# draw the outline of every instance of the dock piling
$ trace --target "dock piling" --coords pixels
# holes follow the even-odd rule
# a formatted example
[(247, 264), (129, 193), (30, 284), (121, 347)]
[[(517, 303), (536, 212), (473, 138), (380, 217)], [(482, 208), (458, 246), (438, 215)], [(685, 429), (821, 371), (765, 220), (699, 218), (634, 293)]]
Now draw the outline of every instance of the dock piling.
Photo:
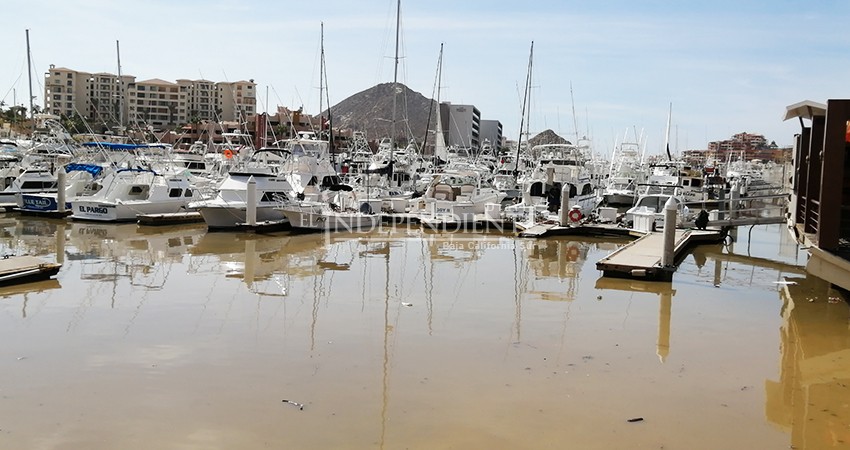
[(60, 167), (57, 174), (57, 212), (61, 214), (66, 212), (66, 172), (64, 167)]
[(663, 231), (663, 247), (661, 263), (662, 267), (670, 267), (674, 265), (675, 236), (677, 216), (677, 202), (673, 197), (669, 197), (663, 208), (665, 213)]
[(253, 176), (250, 176), (247, 183), (246, 210), (246, 224), (249, 226), (255, 226), (257, 223), (257, 191), (256, 182)]
[(570, 185), (567, 183), (563, 183), (561, 190), (561, 201), (559, 213), (559, 219), (562, 226), (567, 226), (570, 222), (569, 215), (570, 209), (569, 205), (570, 201)]

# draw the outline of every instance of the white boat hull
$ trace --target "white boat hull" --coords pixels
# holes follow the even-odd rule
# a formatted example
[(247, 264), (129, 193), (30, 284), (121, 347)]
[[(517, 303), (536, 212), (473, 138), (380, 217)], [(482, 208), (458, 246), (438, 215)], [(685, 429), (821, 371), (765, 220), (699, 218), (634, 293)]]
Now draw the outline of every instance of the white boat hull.
[(296, 206), (282, 208), (282, 211), (288, 220), (293, 229), (311, 230), (320, 231), (345, 231), (368, 230), (378, 227), (381, 222), (381, 218), (380, 214), (366, 214), (358, 212), (340, 212), (324, 210), (318, 210), (308, 207), (300, 207)]
[(140, 201), (107, 202), (95, 200), (71, 200), (72, 219), (79, 220), (110, 222), (124, 222), (137, 220), (138, 215), (177, 213), (186, 211), (187, 201), (181, 199), (174, 201), (162, 201), (156, 202)]
[[(213, 205), (201, 206), (197, 208), (209, 229), (233, 229), (239, 227), (247, 222), (246, 211), (246, 205), (241, 205), (215, 206)], [(272, 206), (258, 206), (256, 210), (256, 218), (257, 222), (275, 222), (286, 223), (286, 218), (282, 211), (278, 210), (281, 205), (277, 204)]]

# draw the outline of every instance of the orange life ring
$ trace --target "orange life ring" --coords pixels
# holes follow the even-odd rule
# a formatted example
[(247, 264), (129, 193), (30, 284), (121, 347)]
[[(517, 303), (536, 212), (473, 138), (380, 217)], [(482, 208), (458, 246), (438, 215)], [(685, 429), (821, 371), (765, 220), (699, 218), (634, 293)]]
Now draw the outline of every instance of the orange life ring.
[(231, 159), (233, 156), (233, 152), (229, 149), (225, 149), (223, 152), (224, 157), (228, 159)]
[(569, 220), (573, 222), (577, 222), (582, 219), (582, 214), (580, 210), (578, 209), (572, 209), (568, 214)]

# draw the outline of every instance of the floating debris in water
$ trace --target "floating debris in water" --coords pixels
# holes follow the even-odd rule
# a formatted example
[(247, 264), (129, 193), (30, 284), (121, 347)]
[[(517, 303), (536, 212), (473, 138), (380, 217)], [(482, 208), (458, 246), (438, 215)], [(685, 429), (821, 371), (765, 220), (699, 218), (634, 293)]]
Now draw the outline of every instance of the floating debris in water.
[(775, 284), (784, 285), (795, 285), (798, 283), (794, 281), (782, 280), (780, 281), (776, 281), (772, 282)]
[(298, 407), (299, 410), (303, 410), (304, 408), (304, 404), (289, 400), (284, 399), (282, 402), (291, 404), (297, 407)]
[(643, 417), (635, 417), (637, 418), (632, 418), (627, 420), (627, 422), (631, 422), (632, 423), (636, 422), (640, 422), (644, 420)]
[(411, 307), (414, 305), (411, 303), (402, 302), (401, 305), (405, 307)]

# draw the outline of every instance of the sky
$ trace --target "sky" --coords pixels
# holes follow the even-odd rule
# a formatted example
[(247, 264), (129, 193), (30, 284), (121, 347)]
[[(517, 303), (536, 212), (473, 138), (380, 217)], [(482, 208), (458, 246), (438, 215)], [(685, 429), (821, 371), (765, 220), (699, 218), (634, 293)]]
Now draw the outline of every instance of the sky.
[[(672, 109), (669, 142), (673, 151), (707, 148), (707, 142), (727, 139), (739, 132), (762, 134), (770, 141), (790, 146), (801, 125), (795, 120), (782, 121), (786, 106), (806, 99), (825, 103), (828, 98), (848, 98), (850, 73), (850, 2), (833, 0), (815, 2), (724, 0), (703, 1), (617, 0), (605, 1), (402, 0), (398, 81), (430, 98), (436, 98), (437, 63), (441, 43), (444, 48), (439, 96), (442, 101), (476, 105), (483, 119), (500, 120), (507, 138), (518, 138), (530, 58), (532, 78), (526, 120), (531, 136), (549, 128), (571, 141), (577, 134), (589, 136), (597, 152), (608, 155), (616, 143), (644, 135), (648, 154), (663, 153), (669, 113)], [(28, 90), (26, 33), (29, 29), (34, 102), (43, 105), (44, 74), (51, 64), (80, 71), (118, 73), (116, 42), (120, 44), (121, 72), (143, 80), (158, 78), (170, 81), (184, 78), (223, 81), (254, 80), (258, 87), (258, 111), (275, 110), (276, 106), (301, 107), (308, 113), (319, 112), (319, 56), (323, 41), (328, 95), (333, 104), (377, 84), (393, 81), (397, 0), (325, 0), (321, 2), (254, 0), (3, 0), (4, 27), (0, 27), (0, 101), (24, 104)]]

